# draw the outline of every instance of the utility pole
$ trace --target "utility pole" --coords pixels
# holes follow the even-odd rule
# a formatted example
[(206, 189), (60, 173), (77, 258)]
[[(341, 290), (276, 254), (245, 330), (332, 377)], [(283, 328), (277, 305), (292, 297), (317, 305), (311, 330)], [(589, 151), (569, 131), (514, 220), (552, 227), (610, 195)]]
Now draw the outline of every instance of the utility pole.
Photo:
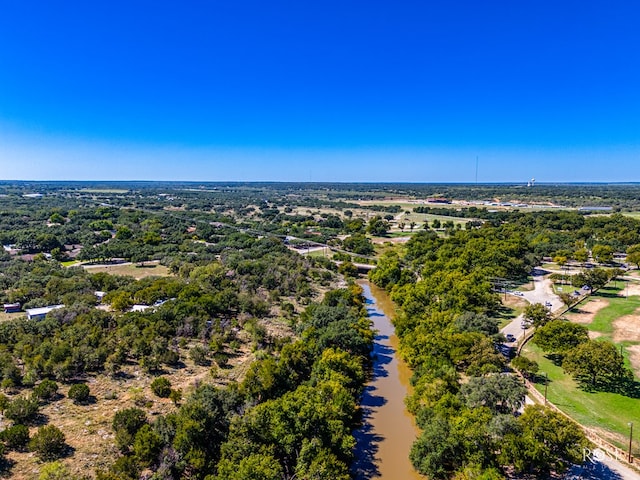
[(633, 422), (629, 422), (628, 425), (629, 427), (630, 425), (629, 447), (628, 452), (628, 462), (631, 463), (633, 462), (632, 451), (632, 444), (633, 426)]

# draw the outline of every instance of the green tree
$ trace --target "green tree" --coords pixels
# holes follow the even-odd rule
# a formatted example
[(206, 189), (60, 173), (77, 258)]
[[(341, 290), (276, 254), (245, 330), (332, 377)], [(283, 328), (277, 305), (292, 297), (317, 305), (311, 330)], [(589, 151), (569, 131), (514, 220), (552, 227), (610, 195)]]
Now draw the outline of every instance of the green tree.
[(574, 348), (580, 344), (589, 341), (588, 329), (581, 325), (562, 320), (552, 320), (537, 329), (533, 338), (533, 342), (540, 347), (543, 351), (558, 354), (563, 354)]
[(537, 373), (539, 369), (538, 363), (528, 358), (523, 355), (519, 355), (511, 361), (511, 365), (516, 369), (521, 372), (524, 377), (529, 378)]
[(402, 277), (402, 271), (398, 253), (394, 251), (388, 251), (383, 254), (378, 261), (376, 268), (370, 271), (369, 277), (372, 282), (381, 288), (389, 288), (398, 283), (399, 283)]
[(551, 315), (548, 309), (544, 305), (539, 303), (535, 303), (526, 306), (524, 310), (524, 318), (526, 323), (530, 326), (539, 327), (544, 325), (551, 319)]
[(347, 250), (355, 253), (361, 255), (370, 255), (374, 253), (374, 248), (371, 240), (364, 235), (356, 233), (348, 237), (343, 240), (343, 247)]
[(38, 480), (74, 480), (78, 478), (73, 475), (63, 463), (59, 461), (56, 461), (42, 466), (39, 473)]
[(137, 408), (128, 408), (116, 412), (112, 423), (112, 427), (116, 434), (116, 442), (121, 450), (126, 451), (133, 443), (136, 434), (147, 422), (146, 414), (141, 410)]
[(614, 250), (611, 246), (607, 245), (597, 244), (592, 249), (592, 253), (596, 261), (602, 263), (608, 263), (613, 260), (613, 256)]
[(640, 269), (640, 249), (627, 253), (626, 259), (628, 263), (635, 264), (636, 268)]
[(36, 397), (18, 397), (10, 402), (5, 409), (4, 416), (17, 424), (24, 424), (29, 422), (38, 414), (39, 408), (39, 403)]
[(49, 221), (50, 223), (55, 224), (63, 224), (65, 223), (65, 219), (60, 213), (56, 212), (50, 216)]
[(218, 467), (219, 474), (214, 480), (280, 480), (285, 477), (283, 470), (277, 459), (267, 453), (253, 453), (241, 459), (239, 463), (235, 463), (228, 460), (221, 461)]
[(523, 414), (517, 420), (518, 431), (506, 434), (502, 441), (499, 462), (503, 465), (510, 465), (519, 473), (525, 472), (537, 475), (547, 475), (552, 471), (560, 473), (565, 471), (573, 464), (581, 463), (584, 449), (588, 447), (589, 443), (578, 425), (560, 414), (540, 405), (527, 405)]
[(374, 216), (369, 220), (366, 231), (370, 234), (374, 236), (386, 236), (388, 232), (389, 228), (389, 223), (380, 216)]
[(159, 377), (154, 379), (151, 385), (151, 389), (156, 396), (163, 398), (169, 398), (171, 391), (171, 382), (165, 377)]
[(29, 443), (29, 449), (35, 452), (40, 459), (47, 461), (53, 460), (60, 457), (63, 453), (66, 447), (65, 436), (59, 428), (53, 425), (45, 425), (47, 426), (40, 427)]
[(58, 389), (58, 385), (56, 382), (49, 379), (45, 379), (39, 384), (34, 388), (33, 392), (34, 396), (42, 400), (50, 400), (56, 396)]
[(68, 397), (73, 400), (75, 404), (80, 404), (84, 403), (88, 401), (90, 397), (90, 389), (86, 384), (82, 383), (78, 383), (71, 386), (68, 392)]
[(591, 390), (598, 390), (617, 391), (628, 381), (633, 379), (633, 374), (624, 364), (624, 358), (614, 344), (610, 342), (589, 340), (580, 344), (566, 353), (562, 366), (566, 372), (572, 374), (577, 381), (585, 388)]
[(553, 257), (553, 262), (554, 262), (560, 266), (562, 267), (563, 266), (567, 263), (567, 257), (563, 255), (557, 255)]
[(170, 400), (172, 401), (175, 406), (179, 405), (181, 400), (182, 400), (182, 390), (180, 389), (171, 389), (171, 391), (169, 395)]
[(7, 428), (0, 433), (0, 439), (5, 445), (8, 450), (22, 450), (29, 443), (29, 430), (26, 426), (17, 424)]
[(588, 261), (589, 257), (589, 253), (586, 248), (580, 248), (573, 253), (573, 258), (580, 263), (584, 263)]
[(526, 389), (519, 377), (512, 375), (494, 374), (481, 377), (471, 377), (468, 382), (462, 386), (460, 393), (465, 402), (470, 408), (487, 407), (496, 414), (503, 413), (515, 414), (522, 405), (526, 394)]
[(338, 272), (340, 273), (346, 277), (356, 278), (358, 275), (358, 269), (353, 263), (349, 262), (342, 262), (338, 267)]
[(155, 432), (149, 424), (144, 424), (137, 432), (134, 439), (132, 451), (135, 456), (142, 466), (147, 467), (157, 462), (163, 443), (161, 437)]

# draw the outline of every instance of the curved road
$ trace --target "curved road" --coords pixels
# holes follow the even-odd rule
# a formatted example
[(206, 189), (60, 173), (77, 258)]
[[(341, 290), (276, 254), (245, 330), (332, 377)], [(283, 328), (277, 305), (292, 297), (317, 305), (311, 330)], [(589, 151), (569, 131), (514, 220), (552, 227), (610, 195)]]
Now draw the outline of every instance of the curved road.
[[(551, 311), (555, 311), (561, 309), (564, 305), (561, 299), (553, 291), (551, 280), (545, 278), (545, 270), (535, 268), (532, 273), (534, 285), (534, 289), (530, 291), (522, 291), (520, 296), (531, 304), (540, 303), (544, 305), (547, 302), (551, 303)], [(524, 317), (522, 313), (500, 331), (506, 335), (512, 335), (517, 339), (525, 333), (522, 327)], [(516, 342), (506, 342), (513, 347)]]

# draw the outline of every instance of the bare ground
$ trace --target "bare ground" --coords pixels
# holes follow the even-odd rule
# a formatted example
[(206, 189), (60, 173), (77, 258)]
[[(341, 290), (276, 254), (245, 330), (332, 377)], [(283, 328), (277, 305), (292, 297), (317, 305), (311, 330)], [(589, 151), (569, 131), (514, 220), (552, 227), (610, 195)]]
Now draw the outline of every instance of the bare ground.
[(618, 342), (625, 341), (640, 342), (640, 308), (633, 313), (633, 314), (620, 317), (613, 322), (614, 333), (613, 334), (613, 341)]
[(629, 354), (629, 359), (633, 370), (636, 376), (640, 376), (640, 345), (632, 345), (625, 348)]
[(640, 297), (640, 284), (628, 282), (626, 287), (618, 292), (618, 296), (625, 297), (626, 297), (628, 293), (629, 296), (639, 295)]
[(583, 324), (587, 324), (591, 323), (598, 312), (609, 305), (609, 301), (601, 298), (592, 298), (590, 300), (578, 306), (576, 311), (572, 312), (569, 317), (572, 322)]

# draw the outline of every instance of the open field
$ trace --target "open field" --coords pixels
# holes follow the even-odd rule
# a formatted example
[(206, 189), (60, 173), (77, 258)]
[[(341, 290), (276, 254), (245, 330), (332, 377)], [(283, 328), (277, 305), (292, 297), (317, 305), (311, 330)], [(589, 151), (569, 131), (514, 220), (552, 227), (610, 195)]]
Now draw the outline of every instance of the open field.
[[(543, 374), (548, 375), (549, 379), (547, 398), (554, 404), (581, 424), (596, 429), (604, 438), (624, 449), (628, 438), (628, 422), (637, 420), (640, 416), (640, 400), (615, 393), (603, 392), (590, 393), (580, 389), (570, 375), (565, 374), (562, 368), (549, 360), (539, 348), (529, 342), (523, 352), (528, 357), (538, 362), (540, 367), (539, 381), (535, 386), (540, 392), (544, 392)], [(640, 296), (633, 295), (628, 298), (619, 295), (625, 292), (622, 288), (606, 287), (573, 308), (566, 316), (570, 321), (584, 325), (589, 329), (591, 337), (609, 340), (623, 346), (625, 360), (633, 369), (636, 377), (640, 377), (640, 317), (632, 314), (640, 309)], [(634, 450), (636, 454), (640, 451), (640, 446), (635, 445)]]
[[(553, 364), (537, 346), (528, 343), (523, 352), (527, 357), (537, 361), (540, 367), (539, 376), (540, 381), (535, 385), (539, 392), (544, 393), (544, 374), (548, 375), (549, 381), (547, 395), (548, 400), (583, 425), (598, 430), (601, 435), (609, 441), (621, 448), (626, 448), (628, 440), (629, 429), (627, 425), (629, 421), (637, 422), (640, 417), (640, 403), (637, 399), (614, 393), (603, 392), (589, 393), (581, 390), (569, 375), (565, 375), (561, 367)], [(635, 456), (640, 452), (640, 446), (636, 442), (633, 449)]]
[(624, 293), (624, 289), (611, 287), (607, 287), (600, 290), (583, 302), (571, 309), (566, 316), (568, 319), (577, 323), (583, 323), (591, 330), (600, 333), (611, 340), (615, 330), (614, 323), (617, 319), (630, 315), (640, 307), (640, 296), (631, 296), (627, 298), (619, 295)]
[(139, 279), (151, 276), (169, 276), (171, 275), (167, 267), (161, 265), (157, 262), (147, 262), (142, 266), (130, 263), (107, 265), (82, 265), (85, 269), (92, 273), (104, 272), (114, 275), (132, 276), (133, 278)]
[(26, 313), (24, 312), (10, 313), (4, 313), (4, 311), (0, 311), (0, 323), (7, 321), (16, 319), (22, 317), (26, 317)]

